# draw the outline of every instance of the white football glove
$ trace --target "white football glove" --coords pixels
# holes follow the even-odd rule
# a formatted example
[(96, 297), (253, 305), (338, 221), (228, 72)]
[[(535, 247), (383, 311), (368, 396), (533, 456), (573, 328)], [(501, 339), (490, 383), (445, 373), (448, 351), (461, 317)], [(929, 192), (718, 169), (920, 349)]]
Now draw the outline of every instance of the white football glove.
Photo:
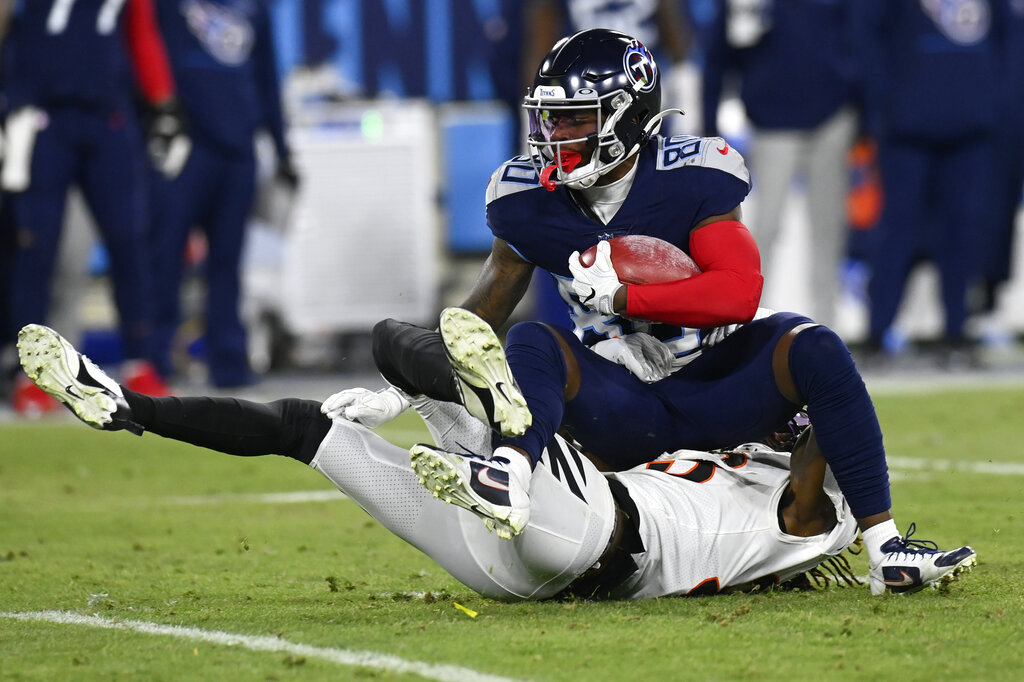
[(718, 344), (743, 325), (739, 324), (732, 324), (718, 327), (704, 329), (700, 330), (700, 346), (703, 348), (708, 348)]
[(671, 372), (674, 359), (674, 355), (665, 344), (647, 333), (639, 332), (620, 337), (616, 337), (599, 342), (590, 347), (594, 352), (611, 361), (623, 366), (635, 376), (647, 383), (652, 383), (667, 377)]
[[(704, 329), (700, 331), (700, 346), (703, 348), (708, 348), (718, 344), (734, 332), (744, 326), (744, 324), (733, 324), (717, 327)], [(776, 313), (774, 309), (759, 307), (756, 312), (752, 320), (764, 319)]]
[(614, 295), (622, 285), (619, 280), (611, 260), (610, 253), (611, 247), (607, 240), (603, 240), (598, 243), (594, 263), (588, 267), (583, 265), (579, 259), (580, 255), (579, 251), (574, 251), (569, 258), (568, 266), (574, 278), (572, 287), (584, 306), (590, 310), (609, 315), (614, 313)]
[(411, 406), (409, 400), (397, 389), (391, 386), (376, 392), (363, 388), (350, 388), (334, 394), (322, 403), (321, 412), (331, 420), (344, 419), (361, 424), (369, 428), (375, 428), (394, 419)]

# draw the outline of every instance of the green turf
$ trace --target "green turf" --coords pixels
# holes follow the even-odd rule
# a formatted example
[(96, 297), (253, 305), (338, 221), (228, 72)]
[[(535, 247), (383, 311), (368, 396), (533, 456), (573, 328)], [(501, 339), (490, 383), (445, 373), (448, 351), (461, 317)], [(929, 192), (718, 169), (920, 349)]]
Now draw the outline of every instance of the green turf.
[[(294, 643), (394, 656), (413, 662), (453, 665), (488, 674), (540, 680), (798, 680), (827, 678), (841, 680), (1015, 680), (1024, 675), (1024, 657), (1018, 642), (1024, 620), (1024, 475), (973, 473), (962, 467), (926, 472), (894, 469), (895, 514), (901, 527), (916, 520), (920, 535), (948, 546), (970, 542), (979, 552), (979, 567), (949, 589), (902, 597), (872, 597), (866, 588), (596, 604), (502, 604), (478, 597), (345, 500), (266, 505), (239, 496), (251, 493), (326, 490), (330, 485), (313, 471), (283, 458), (244, 459), (221, 455), (150, 436), (101, 433), (62, 419), (0, 427), (0, 612), (60, 611), (258, 636), (276, 636)], [(347, 665), (289, 653), (271, 653), (139, 633), (0, 618), (0, 680), (236, 680), (419, 679), (367, 665)], [(891, 456), (965, 463), (1024, 463), (1019, 434), (1024, 389), (881, 396), (876, 401)], [(405, 445), (426, 437), (413, 420), (403, 418), (389, 433)], [(479, 612), (473, 619), (454, 604)], [(853, 567), (863, 574), (863, 557)]]

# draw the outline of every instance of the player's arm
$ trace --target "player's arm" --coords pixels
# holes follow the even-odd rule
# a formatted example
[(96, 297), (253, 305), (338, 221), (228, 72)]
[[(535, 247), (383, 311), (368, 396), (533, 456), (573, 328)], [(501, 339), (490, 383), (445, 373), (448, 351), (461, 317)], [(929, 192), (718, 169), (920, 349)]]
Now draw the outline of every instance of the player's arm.
[(268, 9), (259, 3), (254, 21), (256, 30), (256, 40), (252, 57), (260, 96), (263, 119), (263, 124), (273, 141), (278, 163), (277, 173), (279, 177), (289, 185), (294, 186), (298, 184), (298, 176), (292, 164), (290, 150), (286, 140), (285, 127), (273, 34)]
[(837, 523), (836, 511), (833, 502), (824, 489), (824, 481), (826, 470), (826, 463), (813, 432), (813, 427), (808, 427), (799, 437), (791, 455), (791, 474), (790, 481), (780, 500), (780, 514), (785, 523), (787, 534), (803, 537), (810, 537), (830, 531)]
[(178, 99), (166, 46), (160, 33), (153, 0), (129, 0), (126, 6), (125, 25), (126, 41), (142, 96), (147, 105), (147, 148), (156, 167), (168, 178), (176, 177), (184, 166), (191, 151), (191, 141), (186, 113)]
[(695, 328), (701, 328), (748, 322), (755, 316), (760, 300), (763, 283), (760, 267), (760, 255), (754, 238), (740, 220), (739, 207), (727, 214), (712, 216), (700, 222), (690, 234), (690, 254), (703, 272), (688, 279), (668, 283), (623, 286), (615, 295), (615, 311), (630, 318), (657, 321)]
[(461, 306), (477, 314), (495, 329), (505, 323), (527, 291), (535, 266), (522, 259), (503, 239), (495, 238), (489, 255), (470, 293)]
[(4, 44), (8, 33), (16, 4), (16, 0), (0, 0), (0, 47)]
[(174, 98), (176, 91), (165, 44), (159, 32), (152, 0), (129, 0), (125, 10), (125, 27), (127, 44), (142, 95), (149, 105), (157, 107), (170, 103)]

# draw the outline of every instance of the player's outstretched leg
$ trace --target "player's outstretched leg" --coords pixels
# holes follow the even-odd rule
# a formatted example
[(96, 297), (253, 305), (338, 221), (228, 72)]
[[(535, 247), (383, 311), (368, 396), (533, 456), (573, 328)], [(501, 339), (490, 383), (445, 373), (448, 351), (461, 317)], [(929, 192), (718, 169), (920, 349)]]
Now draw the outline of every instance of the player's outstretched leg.
[(490, 459), (476, 454), (461, 454), (442, 450), (430, 445), (418, 444), (409, 449), (413, 468), (419, 478), (420, 483), (441, 500), (465, 508), (483, 519), (487, 528), (496, 532), (500, 538), (510, 539), (523, 531), (528, 523), (530, 511), (529, 484), (532, 472), (529, 461), (520, 453), (510, 448), (498, 448)]
[(956, 580), (958, 576), (972, 568), (976, 562), (976, 553), (969, 545), (952, 550), (940, 551), (934, 542), (912, 539), (916, 526), (912, 522), (905, 537), (894, 537), (882, 546), (884, 555), (881, 561), (871, 563), (869, 571), (869, 581), (872, 594), (879, 595), (887, 591), (898, 594), (912, 593), (928, 587), (936, 588)]
[(440, 332), (450, 361), (458, 379), (464, 405), (470, 413), (490, 424), (505, 436), (521, 436), (532, 423), (532, 415), (508, 365), (504, 350), (495, 333), (486, 322), (468, 310), (452, 307), (442, 311), (440, 318)]
[(68, 407), (80, 420), (97, 429), (110, 430), (126, 429), (141, 436), (143, 428), (132, 420), (132, 414), (120, 386), (55, 331), (45, 326), (30, 323), (19, 332), (17, 345), (20, 361), (29, 378), (44, 391)]

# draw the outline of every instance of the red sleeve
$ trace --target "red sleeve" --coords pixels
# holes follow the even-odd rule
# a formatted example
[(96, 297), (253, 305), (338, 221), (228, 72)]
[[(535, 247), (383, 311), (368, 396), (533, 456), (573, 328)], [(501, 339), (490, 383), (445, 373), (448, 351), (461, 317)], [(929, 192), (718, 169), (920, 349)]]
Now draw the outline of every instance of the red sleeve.
[(175, 87), (164, 42), (158, 30), (153, 4), (153, 0), (130, 0), (126, 6), (125, 27), (128, 47), (142, 94), (148, 103), (157, 104), (167, 101), (175, 94)]
[(760, 257), (756, 242), (746, 227), (738, 221), (723, 220), (700, 227), (692, 232), (690, 238), (690, 252), (695, 261), (702, 269), (702, 273), (687, 279), (664, 283), (627, 286), (626, 317), (676, 324), (685, 327), (699, 328), (749, 322), (756, 312), (761, 296), (763, 280), (760, 270)]

